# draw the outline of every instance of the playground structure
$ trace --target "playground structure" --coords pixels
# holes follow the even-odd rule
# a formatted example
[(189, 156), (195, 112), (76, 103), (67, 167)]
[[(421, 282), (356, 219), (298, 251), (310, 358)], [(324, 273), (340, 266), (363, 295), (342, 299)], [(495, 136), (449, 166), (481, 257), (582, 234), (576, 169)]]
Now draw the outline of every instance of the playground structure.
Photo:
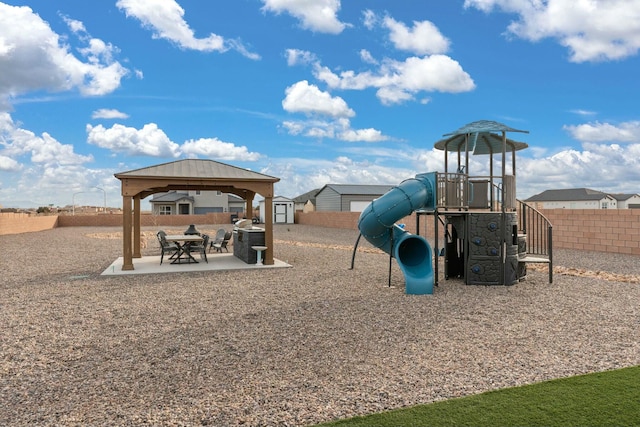
[[(506, 132), (529, 133), (491, 121), (477, 121), (464, 126), (435, 143), (435, 148), (444, 151), (444, 173), (434, 172), (420, 174), (403, 182), (369, 204), (359, 217), (358, 227), (361, 232), (354, 246), (351, 269), (354, 267), (356, 249), (362, 236), (374, 246), (390, 255), (389, 278), (390, 283), (392, 259), (396, 260), (404, 276), (407, 294), (432, 294), (434, 286), (438, 285), (439, 269), (438, 256), (444, 256), (444, 279), (461, 278), (469, 285), (512, 285), (525, 278), (527, 263), (549, 263), (549, 284), (553, 278), (552, 225), (540, 212), (516, 198), (516, 153), (529, 145), (506, 138)], [(489, 175), (469, 175), (470, 155), (489, 155)], [(425, 237), (420, 235), (420, 219), (433, 216), (435, 253)], [(395, 222), (416, 212), (416, 234), (411, 234)], [(456, 154), (456, 172), (449, 172), (450, 154)], [(497, 174), (494, 168), (494, 156), (499, 156), (501, 169)], [(507, 173), (508, 155), (511, 159), (511, 174)]]

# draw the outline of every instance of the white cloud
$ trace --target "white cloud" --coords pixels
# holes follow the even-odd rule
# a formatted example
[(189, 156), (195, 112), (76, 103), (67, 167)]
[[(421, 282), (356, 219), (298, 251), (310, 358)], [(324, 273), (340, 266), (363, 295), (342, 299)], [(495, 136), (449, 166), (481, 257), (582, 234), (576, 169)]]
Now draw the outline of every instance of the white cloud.
[(602, 191), (634, 193), (640, 193), (640, 144), (630, 144), (626, 145), (585, 143), (581, 150), (572, 149), (564, 150), (546, 158), (537, 159), (519, 158), (518, 163), (518, 192), (528, 197), (548, 189), (553, 189), (587, 187)]
[(238, 38), (234, 39), (227, 39), (226, 42), (230, 47), (242, 55), (252, 60), (260, 60), (261, 56), (255, 52), (251, 52), (248, 47), (244, 45), (242, 41)]
[(567, 125), (562, 127), (570, 133), (572, 137), (582, 142), (640, 142), (640, 121), (621, 122), (618, 126), (607, 123), (603, 123), (597, 122), (578, 125)]
[(373, 128), (369, 128), (365, 129), (348, 129), (344, 131), (339, 134), (338, 139), (351, 142), (356, 142), (360, 141), (371, 142), (383, 141), (389, 139), (383, 135), (381, 131)]
[(449, 49), (449, 40), (441, 34), (437, 27), (431, 21), (413, 21), (413, 28), (409, 28), (404, 24), (388, 16), (383, 19), (383, 24), (390, 32), (390, 38), (396, 48), (400, 50), (407, 51), (420, 55), (435, 54), (446, 53)]
[[(316, 86), (310, 84), (305, 80), (296, 83), (285, 90), (286, 96), (282, 102), (283, 110), (292, 113), (303, 113), (311, 118), (304, 121), (283, 121), (282, 126), (290, 135), (303, 135), (307, 137), (322, 139), (327, 138), (336, 139), (351, 142), (376, 142), (390, 139), (380, 131), (374, 128), (360, 129), (352, 129), (349, 117), (354, 117), (355, 113), (342, 98), (332, 96), (327, 92), (322, 91)], [(318, 117), (327, 117), (331, 119), (322, 119)]]
[(278, 14), (285, 12), (300, 20), (302, 28), (317, 32), (333, 34), (339, 34), (348, 26), (337, 18), (337, 14), (340, 8), (340, 0), (262, 0), (263, 4), (262, 10), (272, 12)]
[[(46, 132), (39, 136), (31, 131), (18, 127), (13, 121), (8, 113), (0, 113), (0, 155), (13, 159), (16, 163), (24, 156), (29, 156), (29, 160), (33, 163), (48, 165), (77, 165), (93, 161), (93, 156), (84, 156), (74, 152), (74, 145), (66, 144), (62, 144)], [(14, 169), (18, 166), (14, 163), (9, 161), (2, 162), (9, 165)]]
[(225, 40), (222, 36), (212, 33), (207, 38), (197, 38), (184, 18), (185, 10), (174, 0), (157, 0), (153, 1), (143, 0), (118, 0), (115, 5), (125, 12), (126, 16), (136, 18), (147, 28), (153, 31), (153, 37), (168, 40), (176, 44), (181, 48), (186, 49), (208, 52), (214, 51), (219, 52), (224, 52), (232, 48), (250, 59), (260, 59), (259, 55), (252, 53), (237, 39)]
[(464, 7), (474, 7), (487, 13), (497, 9), (518, 15), (518, 20), (511, 23), (508, 27), (509, 34), (531, 41), (537, 41), (544, 38), (554, 38), (570, 50), (570, 60), (574, 62), (616, 60), (636, 55), (640, 46), (640, 2), (632, 0), (581, 1), (567, 0), (529, 1), (521, 0), (465, 0)]
[(305, 126), (303, 122), (298, 122), (289, 120), (287, 121), (282, 122), (282, 127), (291, 135), (297, 135), (301, 134), (304, 130)]
[(130, 155), (142, 155), (156, 157), (168, 157), (175, 158), (180, 155), (180, 149), (179, 145), (170, 140), (168, 136), (154, 123), (149, 123), (139, 130), (132, 127), (128, 127), (118, 124), (114, 124), (110, 129), (106, 128), (101, 125), (93, 126), (88, 124), (86, 127), (87, 133), (87, 142), (94, 145), (117, 152), (121, 152)]
[(329, 93), (321, 91), (317, 86), (311, 85), (305, 80), (296, 83), (285, 90), (286, 97), (282, 102), (283, 110), (294, 113), (302, 113), (312, 115), (324, 115), (332, 117), (351, 117), (355, 115), (354, 111), (348, 107), (347, 103), (341, 97), (332, 97)]
[(469, 75), (462, 68), (458, 62), (445, 55), (433, 55), (424, 57), (409, 57), (404, 61), (386, 60), (375, 73), (368, 71), (357, 73), (349, 70), (336, 74), (327, 68), (316, 64), (314, 72), (315, 78), (325, 82), (330, 88), (361, 90), (369, 87), (378, 88), (377, 97), (385, 104), (393, 104), (413, 99), (415, 94), (423, 91), (428, 92), (436, 91), (453, 93), (469, 91), (475, 89), (475, 84)]
[(311, 52), (305, 50), (295, 49), (286, 49), (285, 53), (287, 60), (287, 66), (304, 65), (314, 64), (318, 60), (316, 55)]
[(84, 25), (81, 21), (75, 20), (67, 16), (63, 16), (63, 18), (70, 30), (75, 33), (82, 33), (80, 34), (86, 33), (86, 29)]
[(370, 30), (374, 28), (377, 24), (379, 21), (378, 17), (377, 17), (376, 13), (369, 9), (367, 9), (362, 12), (363, 18), (362, 17), (363, 24), (366, 28)]
[(9, 171), (13, 172), (17, 171), (21, 169), (21, 164), (12, 158), (6, 156), (0, 155), (0, 171)]
[(121, 112), (115, 109), (100, 109), (92, 112), (92, 119), (123, 119), (130, 118), (128, 114)]
[(129, 72), (118, 62), (113, 60), (113, 55), (117, 50), (112, 46), (98, 39), (93, 39), (84, 34), (84, 26), (77, 21), (67, 20), (74, 32), (83, 33), (80, 42), (87, 42), (87, 47), (78, 49), (88, 62), (83, 61), (70, 54), (68, 46), (61, 41), (61, 37), (52, 30), (49, 25), (28, 7), (11, 6), (0, 2), (0, 70), (0, 99), (7, 99), (23, 93), (40, 90), (57, 91), (77, 89), (84, 95), (103, 95), (112, 92), (120, 86), (121, 79)]
[(327, 84), (330, 89), (355, 90), (364, 90), (368, 88), (377, 88), (377, 98), (385, 105), (397, 104), (417, 99), (421, 103), (429, 102), (428, 98), (417, 98), (418, 93), (435, 91), (453, 93), (472, 91), (475, 87), (473, 80), (457, 61), (442, 53), (449, 49), (449, 41), (439, 31), (435, 25), (428, 21), (414, 22), (412, 29), (388, 16), (380, 20), (372, 10), (364, 10), (363, 15), (365, 26), (371, 29), (380, 24), (390, 30), (390, 37), (396, 48), (416, 53), (422, 56), (411, 56), (402, 61), (386, 58), (380, 61), (376, 60), (368, 50), (362, 48), (359, 53), (362, 62), (374, 65), (375, 69), (358, 72), (351, 70), (345, 70), (337, 73), (322, 65), (319, 59), (311, 52), (289, 49), (287, 57), (289, 65), (308, 64), (313, 67), (313, 74), (316, 79)]
[(233, 143), (221, 141), (217, 138), (210, 138), (190, 139), (180, 145), (174, 142), (154, 123), (149, 123), (138, 129), (115, 123), (110, 129), (100, 125), (95, 126), (87, 125), (87, 141), (91, 144), (116, 152), (133, 155), (176, 158), (183, 155), (192, 157), (203, 156), (227, 161), (231, 160), (240, 161), (256, 161), (262, 157), (259, 153), (251, 152), (244, 146), (237, 146)]
[(282, 123), (283, 128), (291, 135), (302, 135), (307, 137), (321, 139), (326, 138), (335, 139), (348, 142), (378, 142), (390, 140), (389, 136), (385, 135), (379, 130), (373, 128), (359, 129), (352, 129), (349, 118), (339, 118), (334, 120), (323, 120), (311, 119), (304, 121), (286, 121)]
[[(72, 145), (61, 143), (47, 133), (37, 136), (34, 132), (20, 127), (13, 121), (8, 113), (0, 113), (0, 171), (2, 175), (2, 185), (0, 185), (0, 200), (8, 206), (42, 206), (52, 203), (71, 202), (73, 193), (77, 191), (90, 191), (90, 187), (99, 185), (111, 194), (118, 194), (119, 185), (113, 176), (114, 171), (106, 169), (90, 169), (84, 165), (94, 160), (92, 156), (86, 156), (75, 153)], [(102, 205), (104, 196), (96, 190), (94, 195), (88, 194), (86, 200), (93, 200), (93, 204)]]
[(597, 112), (588, 110), (579, 109), (575, 109), (570, 111), (571, 112), (578, 115), (583, 116), (592, 116), (597, 114)]
[(260, 159), (260, 154), (255, 152), (249, 152), (246, 146), (237, 146), (232, 143), (222, 141), (217, 138), (202, 138), (195, 140), (189, 140), (182, 144), (182, 152), (187, 155), (202, 156), (219, 160), (232, 161), (255, 161)]
[(363, 62), (371, 64), (378, 64), (378, 62), (372, 55), (369, 51), (365, 49), (361, 49), (360, 52), (360, 57)]

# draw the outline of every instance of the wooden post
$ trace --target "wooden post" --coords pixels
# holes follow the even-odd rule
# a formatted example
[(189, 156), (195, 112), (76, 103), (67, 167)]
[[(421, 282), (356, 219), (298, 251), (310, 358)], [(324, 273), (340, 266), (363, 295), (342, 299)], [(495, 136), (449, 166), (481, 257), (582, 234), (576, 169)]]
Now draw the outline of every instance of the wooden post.
[(140, 229), (141, 221), (140, 200), (140, 196), (136, 195), (133, 199), (133, 249), (133, 258), (141, 258), (141, 233)]
[(269, 196), (265, 197), (265, 245), (267, 249), (265, 252), (264, 265), (274, 265), (274, 259), (273, 255), (274, 251), (273, 234), (273, 196)]
[(130, 270), (134, 270), (132, 258), (132, 196), (123, 196), (123, 264), (122, 269), (123, 271)]

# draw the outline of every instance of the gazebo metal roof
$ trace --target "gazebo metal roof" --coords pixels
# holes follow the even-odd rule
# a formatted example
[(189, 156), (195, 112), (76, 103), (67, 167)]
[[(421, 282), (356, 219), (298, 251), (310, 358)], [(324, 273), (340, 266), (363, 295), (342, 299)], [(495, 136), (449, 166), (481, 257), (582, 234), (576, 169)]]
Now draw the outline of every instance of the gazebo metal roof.
[(204, 159), (185, 159), (119, 173), (114, 176), (119, 178), (123, 177), (186, 178), (211, 178), (227, 180), (253, 180), (278, 182), (279, 178), (274, 177), (212, 160)]
[(268, 191), (279, 178), (255, 172), (249, 170), (207, 159), (186, 159), (115, 174), (115, 177), (122, 181), (123, 195), (138, 195), (143, 198), (151, 194), (173, 190), (215, 190), (235, 194), (245, 199), (247, 190), (264, 195), (264, 191)]

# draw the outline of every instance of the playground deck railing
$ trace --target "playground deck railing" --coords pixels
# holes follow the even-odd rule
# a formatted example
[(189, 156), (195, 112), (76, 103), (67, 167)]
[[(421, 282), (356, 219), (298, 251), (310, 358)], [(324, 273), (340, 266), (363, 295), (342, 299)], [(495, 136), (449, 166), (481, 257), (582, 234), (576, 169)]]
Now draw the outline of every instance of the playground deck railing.
[(436, 207), (440, 209), (449, 210), (482, 210), (499, 211), (503, 208), (508, 211), (516, 211), (515, 177), (508, 175), (503, 177), (491, 176), (472, 176), (462, 173), (436, 173), (436, 180)]

